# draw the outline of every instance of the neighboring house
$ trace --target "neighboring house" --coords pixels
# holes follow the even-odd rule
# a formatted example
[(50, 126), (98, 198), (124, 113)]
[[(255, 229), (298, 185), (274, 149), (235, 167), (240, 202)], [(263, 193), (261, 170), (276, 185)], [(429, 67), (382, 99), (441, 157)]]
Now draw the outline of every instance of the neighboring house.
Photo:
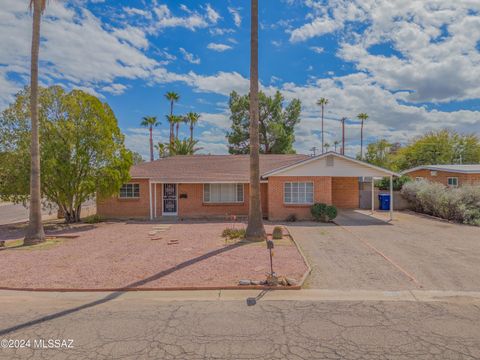
[[(127, 218), (141, 217), (154, 219), (164, 216), (175, 216), (187, 218), (224, 217), (228, 215), (247, 215), (249, 206), (249, 155), (193, 155), (191, 156), (174, 156), (133, 166), (131, 170), (131, 181), (123, 186), (119, 195), (111, 198), (97, 200), (97, 209), (99, 216)], [(272, 220), (284, 220), (290, 215), (294, 214), (300, 219), (310, 219), (310, 208), (313, 203), (321, 202), (334, 205), (340, 208), (359, 208), (359, 189), (358, 178), (364, 176), (373, 177), (398, 176), (392, 172), (336, 153), (330, 152), (314, 157), (303, 155), (260, 155), (261, 191), (261, 202), (264, 216)]]
[(420, 180), (424, 179), (430, 181), (442, 183), (444, 185), (452, 187), (456, 187), (467, 184), (472, 185), (480, 185), (480, 164), (474, 164), (470, 165), (428, 165), (420, 166), (403, 171), (402, 174), (407, 175), (415, 180)]

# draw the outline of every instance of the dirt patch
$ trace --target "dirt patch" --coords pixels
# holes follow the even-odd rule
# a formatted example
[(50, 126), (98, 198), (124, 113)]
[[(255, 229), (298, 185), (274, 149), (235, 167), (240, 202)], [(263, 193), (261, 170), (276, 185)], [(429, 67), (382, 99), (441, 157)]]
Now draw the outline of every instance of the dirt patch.
[[(242, 279), (263, 280), (270, 268), (269, 254), (264, 243), (250, 243), (242, 241), (226, 242), (221, 236), (222, 230), (229, 226), (241, 227), (245, 225), (220, 222), (185, 222), (172, 224), (116, 222), (91, 225), (53, 231), (56, 235), (75, 234), (77, 238), (63, 239), (60, 245), (41, 250), (21, 251), (8, 250), (0, 252), (0, 267), (9, 270), (0, 274), (0, 287), (10, 287), (92, 289), (131, 287), (139, 288), (210, 287), (235, 286)], [(306, 270), (306, 266), (293, 243), (289, 239), (279, 240), (274, 252), (274, 269), (277, 274), (300, 279)], [(9, 241), (14, 241), (22, 238), (12, 239), (10, 234)], [(267, 231), (271, 232), (271, 227), (267, 225)]]

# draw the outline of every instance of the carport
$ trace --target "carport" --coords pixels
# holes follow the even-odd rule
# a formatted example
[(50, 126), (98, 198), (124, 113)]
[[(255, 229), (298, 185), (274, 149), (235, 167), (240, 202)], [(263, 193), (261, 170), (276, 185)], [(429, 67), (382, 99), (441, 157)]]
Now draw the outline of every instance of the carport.
[[(332, 152), (329, 152), (324, 154), (318, 155), (289, 166), (272, 171), (263, 175), (262, 178), (269, 181), (269, 209), (278, 209), (278, 204), (281, 200), (278, 195), (285, 184), (291, 181), (309, 181), (313, 183), (314, 190), (315, 202), (321, 202), (330, 203), (340, 208), (358, 208), (359, 202), (359, 191), (358, 178), (372, 178), (372, 205), (371, 209), (372, 213), (375, 211), (374, 204), (374, 180), (388, 177), (390, 181), (389, 191), (390, 193), (390, 219), (393, 219), (393, 178), (400, 175), (391, 171), (356, 159)], [(280, 218), (286, 214), (289, 210), (283, 209), (283, 212), (278, 211), (277, 214), (282, 214), (271, 218)]]

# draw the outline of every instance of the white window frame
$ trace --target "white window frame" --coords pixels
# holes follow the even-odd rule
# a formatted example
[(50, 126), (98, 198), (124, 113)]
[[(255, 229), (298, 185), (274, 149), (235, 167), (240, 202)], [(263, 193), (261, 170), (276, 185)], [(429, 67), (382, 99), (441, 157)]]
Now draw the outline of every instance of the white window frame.
[(415, 181), (421, 181), (425, 179), (422, 177), (417, 177), (416, 176)]
[[(122, 189), (120, 189), (119, 196), (120, 199), (139, 199), (140, 197), (140, 184), (138, 183), (127, 183), (122, 185), (122, 188), (125, 187), (131, 186), (132, 187), (131, 192), (131, 196), (122, 196)], [(138, 187), (138, 196), (135, 196), (135, 187)]]
[[(306, 181), (302, 182), (285, 182), (283, 188), (283, 201), (285, 205), (313, 205), (315, 200), (314, 197), (314, 183), (310, 181)], [(291, 200), (292, 198), (292, 192), (293, 184), (297, 184), (298, 187), (303, 186), (304, 188), (304, 197), (303, 201), (294, 202)], [(312, 192), (311, 190), (312, 196), (312, 200), (310, 201), (307, 200), (307, 184), (311, 184)], [(289, 185), (290, 190), (290, 201), (287, 201), (287, 185)]]
[[(454, 187), (454, 188), (458, 187), (458, 177), (448, 177), (447, 180), (447, 185), (450, 187)], [(450, 180), (452, 180), (455, 179), (456, 184), (452, 185), (454, 184), (450, 184)]]
[[(203, 203), (210, 204), (239, 204), (244, 203), (245, 191), (243, 183), (208, 183), (203, 185)], [(235, 186), (235, 200), (233, 201), (224, 200), (216, 201), (212, 201), (210, 195), (212, 191), (211, 186), (220, 186), (220, 192), (221, 190), (221, 186), (225, 186), (227, 185), (231, 186)]]

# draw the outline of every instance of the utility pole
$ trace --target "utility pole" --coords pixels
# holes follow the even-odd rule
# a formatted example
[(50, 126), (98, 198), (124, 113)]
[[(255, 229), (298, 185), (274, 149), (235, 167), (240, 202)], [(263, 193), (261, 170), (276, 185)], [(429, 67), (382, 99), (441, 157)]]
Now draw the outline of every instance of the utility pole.
[(342, 143), (341, 154), (344, 155), (345, 153), (345, 124), (346, 118), (344, 117), (340, 119), (342, 126)]
[(313, 152), (313, 156), (316, 156), (316, 153), (317, 147), (313, 146), (315, 147), (313, 147), (309, 150)]

